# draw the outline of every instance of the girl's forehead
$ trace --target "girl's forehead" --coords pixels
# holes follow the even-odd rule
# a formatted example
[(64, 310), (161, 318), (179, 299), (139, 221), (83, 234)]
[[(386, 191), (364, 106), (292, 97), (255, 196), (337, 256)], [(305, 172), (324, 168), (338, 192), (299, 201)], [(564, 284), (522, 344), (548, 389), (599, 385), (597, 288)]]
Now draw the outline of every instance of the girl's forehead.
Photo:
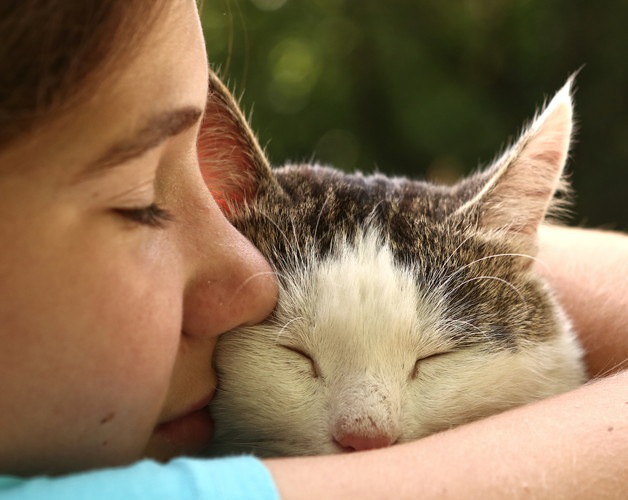
[[(40, 167), (63, 166), (63, 170), (84, 168), (94, 161), (106, 151), (145, 130), (152, 124), (152, 129), (173, 127), (173, 123), (203, 109), (207, 93), (207, 78), (208, 69), (204, 43), (197, 13), (194, 2), (173, 2), (168, 14), (159, 19), (124, 67), (110, 78), (104, 77), (84, 101), (72, 107), (65, 113), (43, 124), (22, 140), (0, 152), (0, 172), (7, 170), (31, 170)], [(159, 116), (168, 116), (169, 120), (159, 122)]]

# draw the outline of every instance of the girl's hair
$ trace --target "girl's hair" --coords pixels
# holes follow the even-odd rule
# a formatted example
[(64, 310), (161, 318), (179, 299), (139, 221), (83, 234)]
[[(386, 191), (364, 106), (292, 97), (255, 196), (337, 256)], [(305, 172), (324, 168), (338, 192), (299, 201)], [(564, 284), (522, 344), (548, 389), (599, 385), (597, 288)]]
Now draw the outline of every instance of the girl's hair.
[(3, 0), (0, 6), (0, 148), (5, 146), (44, 122), (61, 114), (86, 99), (93, 90), (107, 78), (115, 78), (117, 72), (127, 64), (138, 46), (164, 9), (169, 0)]

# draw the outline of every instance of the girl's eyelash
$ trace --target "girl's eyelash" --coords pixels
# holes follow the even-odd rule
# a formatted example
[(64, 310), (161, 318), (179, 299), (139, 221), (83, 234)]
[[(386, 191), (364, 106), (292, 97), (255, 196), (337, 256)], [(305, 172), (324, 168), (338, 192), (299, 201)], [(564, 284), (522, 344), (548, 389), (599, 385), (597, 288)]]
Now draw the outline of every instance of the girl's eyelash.
[(172, 214), (167, 210), (160, 207), (157, 204), (153, 203), (145, 207), (135, 208), (121, 208), (115, 209), (115, 212), (124, 217), (136, 223), (156, 228), (163, 228), (167, 222), (173, 220)]

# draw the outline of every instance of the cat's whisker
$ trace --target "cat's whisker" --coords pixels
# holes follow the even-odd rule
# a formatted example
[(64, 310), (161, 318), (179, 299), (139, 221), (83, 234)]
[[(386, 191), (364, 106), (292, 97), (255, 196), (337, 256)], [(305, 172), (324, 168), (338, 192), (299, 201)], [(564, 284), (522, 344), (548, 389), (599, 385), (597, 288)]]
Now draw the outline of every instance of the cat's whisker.
[[(442, 288), (442, 283), (445, 274), (447, 270), (447, 265), (451, 260), (458, 252), (466, 242), (472, 239), (476, 235), (472, 234), (465, 238), (454, 250), (450, 252), (446, 259), (439, 267), (438, 271), (434, 275), (430, 277), (430, 281), (427, 288), (430, 292), (437, 288)], [(445, 279), (445, 284), (449, 283), (448, 282), (448, 278), (454, 275), (451, 275)], [(458, 273), (456, 271), (454, 274)]]
[(320, 222), (325, 208), (327, 204), (330, 200), (331, 199), (332, 191), (328, 191), (326, 195), (325, 199), (320, 209), (316, 222), (313, 233), (313, 238), (315, 243), (316, 242), (318, 241), (318, 231)]
[(446, 266), (450, 261), (457, 253), (464, 244), (475, 236), (473, 234), (468, 236), (450, 253), (445, 261), (441, 266), (435, 278), (435, 282), (440, 282), (447, 268)]
[[(286, 248), (286, 250), (294, 250), (294, 242), (288, 238), (287, 234), (271, 216), (264, 212), (259, 212), (271, 225), (275, 227), (284, 240)], [(289, 252), (286, 252), (286, 256), (287, 254)], [(297, 259), (298, 261), (298, 256)]]
[(291, 277), (290, 274), (274, 269), (273, 272), (277, 277), (277, 278), (282, 279), (285, 281), (286, 281), (292, 278)]
[(377, 211), (382, 204), (383, 204), (383, 200), (381, 200), (376, 203), (375, 203), (370, 212), (366, 217), (365, 220), (366, 225), (371, 225), (374, 220), (376, 220), (377, 216)]
[(470, 322), (464, 320), (454, 319), (450, 319), (442, 323), (443, 330), (450, 326), (454, 326), (455, 330), (467, 336), (468, 332), (468, 329), (457, 325), (461, 324), (472, 328), (479, 333), (482, 338), (489, 342), (493, 342), (493, 337), (489, 333)]
[(296, 223), (293, 214), (290, 218), (290, 225), (292, 230), (292, 234), (294, 243), (294, 248), (296, 251), (295, 257), (297, 257), (297, 262), (305, 262), (306, 257), (301, 247), (301, 239), (297, 236)]
[(527, 302), (524, 297), (521, 293), (513, 284), (506, 280), (493, 276), (480, 276), (476, 277), (470, 278), (460, 283), (447, 294), (449, 296), (466, 284), (470, 282), (486, 279), (495, 280), (509, 286), (518, 296), (528, 310)]
[(475, 260), (459, 268), (451, 274), (447, 276), (445, 280), (441, 285), (442, 288), (446, 288), (453, 278), (461, 272), (473, 265), (483, 261), (495, 258), (504, 257), (520, 257), (527, 258), (539, 262), (545, 266), (548, 265), (543, 261), (537, 257), (526, 254), (516, 253), (502, 253), (500, 254), (495, 254), (483, 257)]
[(278, 343), (279, 340), (288, 326), (294, 322), (302, 320), (306, 319), (305, 318), (301, 316), (292, 319), (288, 321), (282, 326), (281, 327), (279, 331), (276, 335), (275, 338), (275, 343)]
[(609, 360), (602, 371), (594, 376), (589, 382), (593, 382), (597, 379), (606, 377), (611, 375), (628, 367), (628, 359), (625, 359), (618, 362), (613, 362), (613, 360)]
[[(489, 334), (477, 326), (472, 323), (468, 321), (457, 319), (453, 319), (449, 318), (443, 322), (443, 326), (448, 327), (453, 324), (460, 324), (465, 325), (474, 329), (480, 333), (486, 338), (490, 338)], [(466, 329), (462, 328), (463, 333), (466, 332)]]
[(238, 296), (242, 291), (249, 283), (255, 279), (262, 277), (271, 275), (276, 277), (276, 273), (273, 271), (261, 271), (250, 276), (243, 282), (239, 285), (237, 289), (233, 292), (232, 296), (231, 301), (232, 302), (238, 298)]
[(551, 271), (551, 268), (547, 262), (542, 259), (538, 258), (539, 257), (534, 257), (535, 262), (539, 264), (547, 271)]

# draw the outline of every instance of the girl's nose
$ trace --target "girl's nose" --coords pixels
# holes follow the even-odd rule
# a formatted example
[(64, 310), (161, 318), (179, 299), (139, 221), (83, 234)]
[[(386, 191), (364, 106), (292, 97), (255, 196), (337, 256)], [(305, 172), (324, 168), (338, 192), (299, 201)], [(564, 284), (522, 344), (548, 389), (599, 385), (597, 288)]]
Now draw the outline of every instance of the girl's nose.
[(216, 336), (243, 324), (253, 324), (261, 321), (272, 312), (277, 300), (277, 285), (275, 276), (269, 264), (258, 250), (228, 222), (214, 201), (210, 201), (203, 211), (203, 223), (191, 228), (189, 238), (192, 242), (188, 249), (191, 260), (194, 264), (185, 292), (184, 303), (183, 332), (188, 335)]

